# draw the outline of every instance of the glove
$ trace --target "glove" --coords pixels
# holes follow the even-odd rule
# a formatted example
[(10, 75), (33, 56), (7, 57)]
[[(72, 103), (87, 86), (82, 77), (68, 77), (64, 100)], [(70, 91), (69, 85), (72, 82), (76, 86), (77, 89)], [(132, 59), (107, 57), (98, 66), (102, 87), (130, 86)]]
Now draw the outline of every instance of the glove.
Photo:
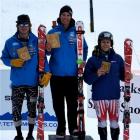
[(125, 79), (128, 80), (132, 80), (133, 78), (133, 74), (132, 73), (128, 73), (128, 75), (127, 73)]
[(11, 66), (16, 67), (22, 67), (24, 63), (24, 60), (19, 58), (15, 59), (12, 59), (10, 63), (11, 63)]
[(48, 72), (49, 73), (45, 73), (40, 80), (40, 85), (45, 86), (47, 86), (50, 80), (52, 74)]

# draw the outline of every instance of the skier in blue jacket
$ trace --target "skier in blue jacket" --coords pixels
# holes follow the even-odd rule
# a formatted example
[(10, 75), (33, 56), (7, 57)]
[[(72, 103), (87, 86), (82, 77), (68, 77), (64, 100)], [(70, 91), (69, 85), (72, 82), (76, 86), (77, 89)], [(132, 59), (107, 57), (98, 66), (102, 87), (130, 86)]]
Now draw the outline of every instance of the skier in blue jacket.
[[(65, 109), (65, 103), (64, 101), (66, 100), (67, 107), (67, 111), (68, 125), (70, 135), (77, 137), (77, 107), (78, 88), (77, 73), (77, 62), (76, 64), (77, 58), (77, 43), (76, 34), (75, 21), (72, 17), (72, 8), (66, 5), (60, 9), (59, 17), (57, 20), (58, 26), (55, 27), (48, 32), (48, 34), (58, 33), (60, 42), (60, 47), (51, 49), (51, 47), (48, 43), (47, 48), (49, 54), (50, 52), (50, 59), (49, 64), (52, 75), (50, 82), (51, 89), (53, 102), (53, 107), (57, 118), (58, 124), (57, 131), (56, 129), (56, 134), (58, 138), (64, 138), (66, 130)], [(88, 48), (85, 39), (84, 42), (84, 50), (83, 55), (84, 61), (86, 61)]]
[[(120, 133), (118, 121), (119, 115), (119, 109), (120, 89), (120, 80), (124, 81), (124, 61), (121, 56), (114, 51), (113, 46), (113, 37), (111, 33), (106, 31), (100, 33), (98, 39), (98, 44), (95, 48), (93, 52), (92, 57), (89, 58), (85, 67), (84, 75), (84, 79), (87, 84), (92, 85), (92, 99), (94, 103), (97, 116), (98, 120), (98, 132), (100, 136), (100, 140), (107, 140), (107, 121), (106, 123), (107, 118), (107, 114), (108, 112), (110, 123), (110, 129), (112, 140), (118, 140), (119, 138), (119, 133)], [(128, 79), (130, 79), (132, 75), (128, 75)]]
[[(11, 81), (12, 94), (11, 98), (12, 102), (12, 111), (14, 124), (17, 131), (17, 136), (15, 136), (14, 140), (23, 140), (23, 138), (21, 128), (22, 123), (21, 112), (24, 98), (26, 93), (27, 100), (28, 116), (29, 128), (29, 132), (26, 138), (26, 140), (34, 140), (34, 138), (32, 135), (36, 118), (36, 105), (38, 93), (38, 44), (38, 40), (36, 36), (31, 32), (31, 24), (29, 16), (22, 14), (24, 15), (19, 15), (17, 18), (17, 32), (10, 38), (5, 42), (5, 46), (2, 52), (2, 54), (1, 58), (4, 64), (10, 67), (11, 67), (10, 79)], [(45, 73), (40, 81), (39, 81), (41, 85), (46, 86), (47, 86), (48, 83), (50, 78), (49, 68), (47, 58), (46, 60), (45, 69)]]

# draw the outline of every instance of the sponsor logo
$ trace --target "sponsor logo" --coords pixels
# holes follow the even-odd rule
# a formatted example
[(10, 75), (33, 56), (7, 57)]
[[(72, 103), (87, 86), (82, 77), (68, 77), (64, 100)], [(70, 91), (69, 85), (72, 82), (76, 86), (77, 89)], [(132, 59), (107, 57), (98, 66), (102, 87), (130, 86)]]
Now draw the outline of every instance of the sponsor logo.
[[(140, 87), (135, 86), (135, 85), (136, 84), (132, 83), (130, 85), (130, 93), (139, 94), (140, 94)], [(125, 91), (125, 86), (120, 86), (120, 91), (123, 92)]]
[[(135, 115), (140, 114), (140, 107), (134, 107), (130, 106), (129, 109), (130, 113), (133, 114), (137, 114)], [(124, 112), (124, 103), (121, 103), (121, 105), (122, 109), (119, 110), (122, 112)]]
[[(13, 121), (2, 120), (4, 121), (0, 121), (0, 129), (3, 129), (7, 127), (14, 127), (14, 125)], [(44, 128), (57, 128), (57, 124), (58, 125), (56, 121), (44, 121)], [(22, 124), (23, 127), (28, 127), (28, 121), (23, 121)], [(38, 125), (37, 120), (35, 124), (36, 128), (37, 128)]]

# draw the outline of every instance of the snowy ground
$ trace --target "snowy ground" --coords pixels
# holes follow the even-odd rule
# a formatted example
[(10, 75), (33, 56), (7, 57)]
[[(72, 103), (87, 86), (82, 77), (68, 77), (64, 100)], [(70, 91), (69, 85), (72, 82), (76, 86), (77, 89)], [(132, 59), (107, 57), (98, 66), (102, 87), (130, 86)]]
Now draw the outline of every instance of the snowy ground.
[[(93, 136), (91, 137), (95, 140), (99, 140), (99, 138), (97, 130), (97, 120), (95, 119), (90, 118), (86, 118), (86, 131), (87, 135)], [(130, 140), (139, 140), (139, 139), (140, 133), (139, 135), (140, 125), (138, 124), (130, 124)], [(7, 131), (1, 130), (0, 133), (0, 140), (13, 140), (14, 136), (16, 135), (16, 131), (12, 130), (5, 130)], [(52, 134), (56, 134), (55, 133), (54, 131), (45, 131), (45, 140), (48, 140), (48, 135)], [(123, 125), (120, 121), (120, 127), (121, 131), (119, 140), (123, 140)], [(26, 138), (27, 134), (27, 131), (24, 130), (23, 133), (24, 138)], [(109, 128), (108, 131), (108, 140), (111, 140), (109, 133)], [(34, 131), (34, 136), (36, 139), (36, 131)]]
[[(96, 45), (98, 33), (104, 30), (108, 30), (112, 32), (114, 36), (114, 41), (115, 43), (114, 48), (123, 56), (123, 42), (124, 38), (128, 37), (132, 38), (134, 42), (134, 46), (135, 50), (133, 60), (133, 69), (139, 69), (140, 63), (140, 58), (139, 51), (140, 53), (139, 41), (140, 31), (139, 33), (140, 17), (140, 7), (139, 9), (140, 1), (138, 0), (133, 1), (123, 0), (105, 0), (107, 1), (97, 0), (98, 1), (93, 0), (94, 4), (95, 32), (90, 34), (89, 29), (89, 6), (87, 0), (38, 0), (10, 0), (12, 1), (6, 0), (0, 0), (1, 9), (0, 14), (0, 18), (3, 20), (0, 20), (0, 33), (1, 31), (0, 38), (1, 38), (0, 45), (0, 55), (4, 45), (5, 40), (11, 36), (16, 31), (16, 27), (15, 22), (18, 15), (23, 13), (27, 14), (31, 17), (32, 23), (32, 29), (35, 34), (39, 24), (43, 24), (47, 26), (47, 30), (51, 28), (51, 21), (57, 19), (59, 11), (62, 6), (66, 4), (70, 5), (73, 9), (74, 13), (73, 17), (77, 20), (83, 20), (85, 25), (85, 29), (86, 33), (85, 34), (87, 42), (89, 46), (89, 55), (90, 57), (94, 45)], [(86, 127), (87, 135), (91, 135), (95, 140), (99, 140), (97, 129), (97, 119), (86, 118)], [(140, 134), (139, 132), (140, 128), (140, 124), (130, 124), (130, 140), (139, 140)], [(13, 130), (0, 130), (0, 140), (12, 140), (17, 133)], [(48, 138), (48, 134), (54, 134), (55, 132), (45, 131), (45, 140), (49, 139)], [(120, 122), (121, 133), (120, 136), (120, 140), (124, 140), (122, 136), (123, 126), (122, 122)], [(26, 137), (28, 131), (23, 131), (23, 136)], [(34, 137), (36, 137), (36, 131), (34, 131)], [(109, 135), (109, 140), (111, 140)], [(1, 67), (1, 61), (0, 64)], [(109, 128), (108, 131), (109, 134)], [(78, 9), (77, 7), (78, 4)]]

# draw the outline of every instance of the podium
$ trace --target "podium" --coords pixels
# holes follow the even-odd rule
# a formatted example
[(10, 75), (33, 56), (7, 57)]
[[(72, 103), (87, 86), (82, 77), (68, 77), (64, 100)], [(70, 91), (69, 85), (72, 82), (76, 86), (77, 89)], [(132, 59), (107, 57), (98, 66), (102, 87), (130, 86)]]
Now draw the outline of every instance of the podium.
[(72, 138), (72, 136), (68, 135), (65, 136), (65, 138), (56, 138), (56, 135), (48, 135), (48, 140), (94, 140), (91, 136), (87, 135), (83, 138)]

